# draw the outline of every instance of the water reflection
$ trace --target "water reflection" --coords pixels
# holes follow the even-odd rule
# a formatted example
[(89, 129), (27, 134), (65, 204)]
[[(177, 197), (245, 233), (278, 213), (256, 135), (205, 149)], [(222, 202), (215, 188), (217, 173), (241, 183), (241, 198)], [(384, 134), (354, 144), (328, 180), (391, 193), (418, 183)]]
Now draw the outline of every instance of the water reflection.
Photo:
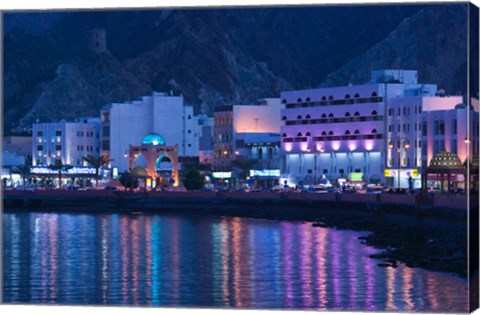
[(375, 250), (359, 243), (358, 236), (363, 233), (313, 227), (309, 224), (250, 219), (185, 215), (128, 215), (110, 214), (84, 215), (18, 212), (4, 214), (4, 301), (14, 303), (101, 304), (114, 305), (197, 306), (285, 309), (420, 311), (461, 312), (467, 309), (467, 281), (449, 275), (408, 268), (402, 265), (394, 269), (377, 267), (378, 261), (368, 258)]

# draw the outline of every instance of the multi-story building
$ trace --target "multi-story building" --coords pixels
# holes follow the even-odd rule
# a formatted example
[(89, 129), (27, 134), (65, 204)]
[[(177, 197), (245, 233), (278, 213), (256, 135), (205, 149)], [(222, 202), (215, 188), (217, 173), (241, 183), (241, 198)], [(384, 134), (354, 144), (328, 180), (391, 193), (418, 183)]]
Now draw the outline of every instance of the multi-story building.
[[(255, 150), (265, 150), (265, 154), (275, 148), (275, 144), (278, 148), (280, 125), (281, 125), (280, 116), (281, 105), (279, 99), (271, 98), (260, 99), (256, 105), (234, 105), (220, 106), (215, 108), (214, 121), (214, 168), (219, 171), (226, 171), (231, 170), (231, 162), (236, 159), (243, 159), (251, 157), (256, 154), (251, 152), (254, 143)], [(250, 144), (249, 143), (250, 139), (258, 139)], [(265, 142), (257, 141), (267, 139)]]
[(32, 133), (32, 166), (47, 166), (59, 161), (66, 165), (83, 166), (87, 166), (87, 163), (81, 158), (91, 155), (98, 156), (100, 153), (100, 130), (100, 119), (96, 118), (82, 118), (75, 122), (68, 122), (63, 120), (59, 122), (43, 123), (37, 123), (33, 124)]
[[(437, 88), (434, 84), (417, 84), (417, 72), (409, 70), (381, 70), (372, 72), (371, 82), (361, 85), (281, 92), (281, 98), (286, 107), (282, 112), (282, 151), (286, 159), (284, 172), (290, 184), (305, 183), (317, 183), (322, 176), (333, 182), (339, 179), (352, 182), (377, 183), (386, 183), (393, 172), (384, 171), (396, 165), (397, 148), (391, 143), (401, 141), (400, 157), (408, 161), (407, 152), (418, 159), (419, 151), (405, 149), (421, 138), (420, 134), (415, 134), (420, 122), (421, 104), (432, 102), (428, 97), (435, 99)], [(411, 106), (416, 103), (417, 107)]]
[[(121, 172), (129, 169), (129, 163), (127, 155), (130, 145), (140, 145), (144, 136), (153, 133), (160, 135), (166, 145), (171, 146), (178, 145), (178, 153), (180, 157), (199, 157), (199, 142), (202, 137), (208, 137), (208, 131), (202, 128), (200, 123), (210, 124), (207, 119), (201, 118), (195, 119), (192, 106), (185, 106), (183, 96), (174, 96), (163, 93), (155, 92), (150, 96), (141, 97), (134, 101), (110, 104), (104, 107), (101, 112), (101, 119), (102, 123), (101, 134), (102, 152), (106, 153), (114, 160), (111, 164)], [(142, 159), (139, 155), (138, 162)]]

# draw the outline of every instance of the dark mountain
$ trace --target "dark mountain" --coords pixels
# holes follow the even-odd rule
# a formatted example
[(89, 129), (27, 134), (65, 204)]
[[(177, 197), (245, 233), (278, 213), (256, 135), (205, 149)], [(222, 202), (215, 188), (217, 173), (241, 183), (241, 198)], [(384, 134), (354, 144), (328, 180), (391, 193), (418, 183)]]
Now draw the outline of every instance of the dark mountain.
[[(452, 53), (456, 54), (455, 71), (463, 70), (457, 64), (467, 61), (461, 49), (466, 50), (462, 25), (466, 16), (466, 4), (434, 5), (279, 7), (272, 8), (172, 10), (88, 11), (67, 13), (51, 28), (35, 33), (17, 26), (4, 35), (4, 112), (6, 131), (15, 125), (27, 126), (37, 119), (43, 121), (97, 114), (102, 106), (110, 102), (121, 102), (155, 91), (171, 91), (184, 94), (187, 103), (195, 105), (196, 111), (211, 113), (215, 105), (229, 103), (250, 103), (261, 97), (277, 96), (281, 90), (314, 87), (326, 82), (348, 82), (346, 73), (337, 76), (337, 70), (347, 65), (351, 73), (368, 73), (377, 60), (361, 62), (363, 72), (350, 64), (372, 53), (372, 49), (388, 52), (388, 45), (394, 45), (396, 57), (382, 61), (385, 67), (411, 68), (415, 64), (404, 62), (411, 55), (416, 55), (416, 65), (424, 71), (442, 76), (442, 86), (451, 91), (457, 89), (457, 79), (435, 70), (444, 64), (451, 64)], [(107, 50), (98, 50), (92, 44), (91, 31), (96, 28), (105, 29)], [(449, 19), (445, 24), (456, 26), (441, 30), (442, 34), (434, 34), (440, 17)], [(439, 47), (437, 43), (443, 44), (444, 49), (453, 53), (434, 51)], [(460, 39), (453, 43), (451, 37)], [(355, 74), (359, 79), (365, 75)]]

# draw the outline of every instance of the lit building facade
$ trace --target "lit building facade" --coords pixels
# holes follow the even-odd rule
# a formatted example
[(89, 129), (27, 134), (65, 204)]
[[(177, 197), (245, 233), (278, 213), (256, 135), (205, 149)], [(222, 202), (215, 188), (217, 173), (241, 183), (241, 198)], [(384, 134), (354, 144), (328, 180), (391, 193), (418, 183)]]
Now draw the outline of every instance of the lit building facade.
[(166, 145), (171, 146), (178, 145), (178, 153), (180, 157), (190, 157), (199, 156), (200, 145), (198, 140), (208, 136), (208, 128), (204, 129), (203, 127), (213, 123), (206, 118), (195, 119), (192, 106), (185, 106), (183, 96), (174, 96), (159, 92), (155, 92), (148, 96), (141, 97), (134, 101), (122, 103), (115, 103), (105, 106), (101, 112), (101, 140), (102, 152), (108, 154), (114, 160), (111, 164), (121, 172), (129, 169), (129, 162), (126, 156), (130, 145), (139, 145), (147, 134), (154, 133), (161, 135)]
[[(259, 163), (267, 163), (268, 157), (274, 157), (279, 151), (279, 134), (281, 122), (280, 117), (280, 113), (282, 106), (279, 99), (275, 98), (260, 99), (257, 105), (234, 105), (220, 106), (215, 108), (214, 121), (214, 169), (218, 171), (231, 171), (231, 162), (236, 159), (247, 159), (266, 160)], [(276, 161), (276, 167), (278, 167), (278, 161)]]
[(99, 156), (100, 152), (100, 118), (82, 118), (75, 122), (68, 122), (64, 121), (48, 123), (34, 123), (32, 129), (32, 166), (48, 166), (60, 160), (64, 165), (85, 166), (89, 164), (82, 159), (89, 155)]
[[(363, 85), (281, 92), (281, 101), (287, 106), (282, 112), (283, 125), (281, 132), (281, 140), (282, 152), (285, 156), (285, 165), (284, 174), (290, 185), (318, 183), (324, 177), (336, 183), (339, 179), (354, 183), (387, 183), (395, 172), (388, 170), (397, 164), (395, 158), (398, 154), (397, 147), (391, 147), (392, 142), (407, 140), (412, 144), (422, 136), (414, 132), (421, 121), (421, 111), (415, 114), (416, 109), (410, 105), (428, 101), (425, 97), (433, 97), (437, 89), (435, 84), (417, 84), (417, 71), (405, 70), (381, 70), (372, 72), (371, 81)], [(421, 164), (421, 155), (419, 150), (410, 150), (410, 154), (416, 158)], [(408, 159), (404, 152), (400, 150), (401, 159)], [(402, 103), (409, 99), (407, 106)]]

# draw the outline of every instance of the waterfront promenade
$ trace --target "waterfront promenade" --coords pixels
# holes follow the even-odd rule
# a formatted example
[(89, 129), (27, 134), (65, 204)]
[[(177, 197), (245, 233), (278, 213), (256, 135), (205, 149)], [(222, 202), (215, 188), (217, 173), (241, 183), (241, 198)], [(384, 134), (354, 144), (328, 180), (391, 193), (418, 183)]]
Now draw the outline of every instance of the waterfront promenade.
[[(227, 208), (243, 207), (247, 205), (281, 208), (315, 208), (344, 209), (355, 211), (382, 212), (416, 216), (442, 216), (464, 218), (467, 214), (467, 199), (465, 195), (455, 196), (428, 196), (384, 194), (339, 194), (327, 193), (323, 194), (305, 193), (276, 193), (260, 192), (256, 193), (234, 192), (197, 192), (175, 191), (130, 192), (101, 190), (85, 191), (47, 190), (25, 191), (7, 190), (3, 192), (4, 207), (43, 207), (58, 206), (81, 207), (95, 205), (104, 208), (117, 207), (143, 209), (172, 209), (220, 206)], [(478, 198), (472, 197), (470, 207), (473, 209), (478, 207)]]

